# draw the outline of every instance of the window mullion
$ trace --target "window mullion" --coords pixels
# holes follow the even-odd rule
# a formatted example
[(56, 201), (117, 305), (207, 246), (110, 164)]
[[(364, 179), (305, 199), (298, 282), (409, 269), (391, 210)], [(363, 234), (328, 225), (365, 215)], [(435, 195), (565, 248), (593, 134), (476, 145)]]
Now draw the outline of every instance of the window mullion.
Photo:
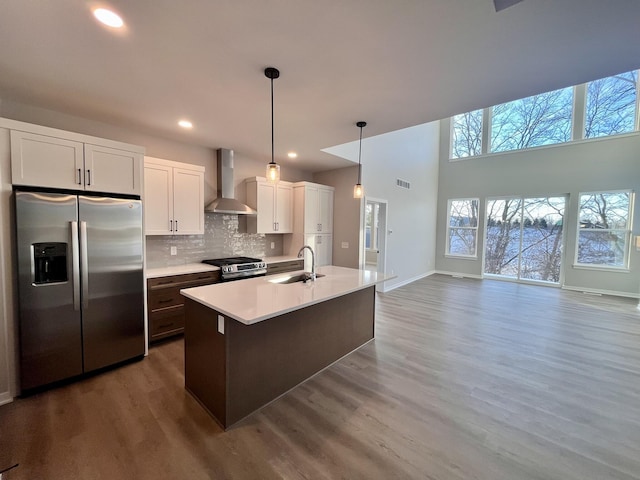
[(481, 153), (484, 154), (490, 153), (491, 121), (492, 107), (483, 109), (482, 122), (482, 132), (481, 149)]
[(579, 140), (584, 138), (585, 128), (586, 102), (587, 88), (587, 84), (581, 84), (574, 87), (574, 93), (572, 115), (572, 140)]

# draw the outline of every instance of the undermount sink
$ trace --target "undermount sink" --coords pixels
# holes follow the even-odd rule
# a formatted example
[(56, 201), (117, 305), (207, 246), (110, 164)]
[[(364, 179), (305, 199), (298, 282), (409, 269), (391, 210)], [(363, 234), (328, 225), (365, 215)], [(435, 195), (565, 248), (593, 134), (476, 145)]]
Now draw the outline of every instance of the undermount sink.
[[(285, 284), (289, 284), (299, 282), (305, 282), (310, 281), (311, 274), (307, 272), (295, 275), (285, 276), (281, 276), (268, 280), (270, 283)], [(316, 279), (325, 276), (324, 274), (316, 274)]]

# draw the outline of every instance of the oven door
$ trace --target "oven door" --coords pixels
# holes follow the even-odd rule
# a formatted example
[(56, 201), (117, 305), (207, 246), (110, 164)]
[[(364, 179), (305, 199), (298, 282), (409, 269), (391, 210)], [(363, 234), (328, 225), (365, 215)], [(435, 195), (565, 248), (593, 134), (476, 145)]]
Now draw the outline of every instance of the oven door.
[(266, 269), (261, 269), (259, 270), (248, 271), (232, 272), (233, 273), (222, 274), (221, 278), (221, 282), (226, 282), (239, 280), (251, 278), (258, 277), (266, 276)]

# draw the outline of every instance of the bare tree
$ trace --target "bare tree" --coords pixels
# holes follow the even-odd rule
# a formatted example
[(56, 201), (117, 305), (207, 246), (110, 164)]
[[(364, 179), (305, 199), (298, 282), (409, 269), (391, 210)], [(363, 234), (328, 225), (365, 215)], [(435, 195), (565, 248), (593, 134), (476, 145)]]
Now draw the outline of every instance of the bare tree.
[(568, 88), (545, 93), (495, 106), (492, 110), (491, 133), (491, 151), (496, 152), (520, 149), (536, 146), (565, 142), (571, 140), (571, 122), (573, 95), (573, 88)]
[(625, 73), (590, 82), (587, 88), (587, 99), (585, 117), (585, 138), (591, 138), (633, 131), (635, 119), (635, 111), (637, 88), (638, 70)]
[(482, 110), (477, 110), (459, 115), (453, 117), (452, 134), (452, 158), (461, 158), (471, 156), (480, 155), (482, 151)]

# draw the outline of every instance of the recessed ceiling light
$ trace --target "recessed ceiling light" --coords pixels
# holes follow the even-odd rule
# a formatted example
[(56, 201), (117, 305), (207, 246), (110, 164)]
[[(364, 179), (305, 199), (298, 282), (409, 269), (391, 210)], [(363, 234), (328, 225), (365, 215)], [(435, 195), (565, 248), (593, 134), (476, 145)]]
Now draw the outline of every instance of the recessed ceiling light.
[(112, 11), (104, 8), (98, 8), (93, 11), (93, 13), (96, 19), (105, 25), (115, 28), (121, 28), (124, 24), (123, 20), (119, 15)]
[(187, 120), (180, 120), (178, 123), (179, 126), (185, 129), (191, 129), (193, 126), (192, 122), (191, 122)]
[(289, 158), (295, 158), (297, 157), (297, 153), (295, 152), (289, 152), (288, 155)]

